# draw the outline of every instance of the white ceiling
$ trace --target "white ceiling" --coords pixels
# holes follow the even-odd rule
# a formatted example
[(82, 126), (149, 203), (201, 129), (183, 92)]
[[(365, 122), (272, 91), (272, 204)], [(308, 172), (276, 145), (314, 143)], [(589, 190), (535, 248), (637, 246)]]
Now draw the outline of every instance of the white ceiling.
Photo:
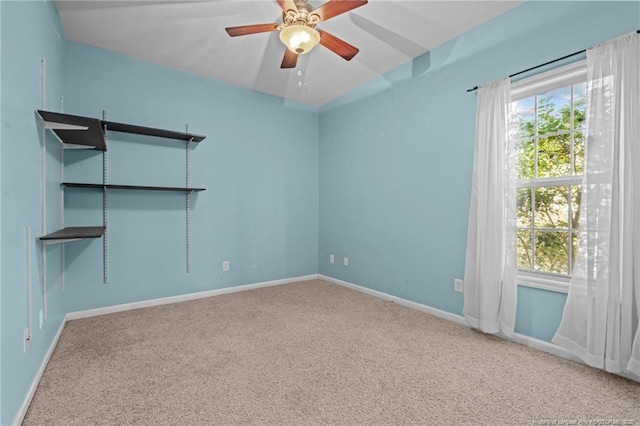
[[(319, 24), (318, 28), (323, 29), (359, 48), (358, 56), (348, 62), (321, 46), (300, 57), (296, 69), (280, 70), (284, 49), (276, 32), (249, 35), (232, 38), (224, 31), (225, 27), (282, 21), (282, 11), (274, 0), (241, 0), (107, 1), (101, 0), (65, 1), (57, 0), (56, 4), (66, 37), (70, 40), (103, 48), (151, 62), (182, 70), (313, 106), (318, 107), (426, 52), (517, 5), (523, 1), (491, 1), (369, 0), (368, 4)], [(315, 8), (325, 1), (309, 0)]]

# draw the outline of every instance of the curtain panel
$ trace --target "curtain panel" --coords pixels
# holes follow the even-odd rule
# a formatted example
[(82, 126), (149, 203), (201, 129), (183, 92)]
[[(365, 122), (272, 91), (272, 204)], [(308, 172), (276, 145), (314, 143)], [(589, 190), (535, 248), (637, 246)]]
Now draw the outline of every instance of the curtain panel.
[(480, 86), (478, 90), (472, 190), (469, 218), (464, 281), (464, 305), (463, 314), (468, 325), (487, 333), (503, 332), (507, 337), (514, 334), (516, 299), (516, 281), (517, 275), (515, 237), (516, 183), (515, 152), (513, 138), (509, 138), (510, 124), (510, 82), (508, 77), (500, 80)]
[(567, 301), (560, 326), (552, 342), (580, 358), (589, 365), (617, 373), (630, 372), (640, 376), (640, 238), (640, 35), (633, 33), (587, 50), (588, 81), (587, 92), (587, 132), (579, 227), (579, 243)]

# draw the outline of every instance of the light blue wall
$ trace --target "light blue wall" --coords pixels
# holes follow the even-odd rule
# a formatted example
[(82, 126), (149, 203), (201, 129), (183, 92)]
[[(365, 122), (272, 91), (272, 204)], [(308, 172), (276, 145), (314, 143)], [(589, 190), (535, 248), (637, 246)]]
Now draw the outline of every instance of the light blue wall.
[[(1, 122), (2, 112), (2, 66), (0, 63), (0, 190), (2, 187), (2, 144), (2, 128), (4, 127)], [(0, 312), (0, 423), (2, 420), (2, 407), (3, 403), (2, 398), (2, 388), (1, 384), (3, 375), (2, 374), (2, 316)], [(2, 8), (0, 4), (0, 60), (2, 57), (2, 29), (1, 31), (2, 23)], [(0, 269), (2, 264), (2, 227), (0, 226)], [(2, 305), (2, 275), (0, 271), (0, 309)], [(2, 197), (0, 194), (0, 225), (2, 224)]]
[[(458, 314), (462, 312), (463, 296), (453, 291), (453, 279), (463, 277), (472, 167), (476, 95), (465, 92), (469, 88), (594, 45), (640, 27), (640, 3), (634, 2), (531, 2), (516, 8), (337, 100), (322, 108), (320, 116), (320, 237), (319, 264), (320, 273)], [(559, 322), (565, 298), (563, 294), (520, 287), (516, 331), (546, 340), (552, 337)], [(342, 266), (343, 256), (349, 256), (349, 267)], [(336, 264), (329, 264), (329, 254), (336, 255)]]
[[(66, 244), (66, 310), (73, 311), (180, 294), (318, 273), (318, 115), (316, 110), (284, 104), (283, 100), (76, 43), (68, 43), (65, 88), (65, 109), (68, 113), (99, 117), (104, 108), (110, 120), (183, 131), (187, 122), (192, 132), (207, 135), (206, 139), (191, 149), (191, 185), (207, 188), (195, 196), (192, 205), (192, 272), (185, 273), (185, 198), (184, 194), (116, 191), (109, 191), (109, 283), (102, 284), (102, 240)], [(183, 186), (185, 182), (185, 148), (183, 143), (109, 133), (108, 151), (110, 183)], [(101, 191), (71, 190), (65, 192), (66, 225), (98, 225), (102, 224)], [(99, 153), (67, 151), (65, 155), (65, 179), (69, 181), (102, 182), (102, 158)], [(222, 260), (230, 260), (231, 271), (221, 272)]]
[[(41, 234), (41, 154), (38, 127), (34, 112), (41, 105), (41, 57), (46, 59), (46, 108), (57, 109), (62, 91), (64, 59), (64, 39), (53, 3), (36, 1), (24, 2), (2, 1), (0, 5), (2, 12), (2, 112), (1, 179), (2, 189), (1, 282), (1, 334), (2, 356), (1, 363), (2, 383), (0, 424), (11, 424), (65, 314), (61, 291), (60, 270), (61, 262), (60, 247), (47, 248), (48, 262), (48, 317), (40, 330), (38, 311), (43, 307), (42, 288), (42, 247), (37, 239)], [(58, 188), (60, 170), (60, 145), (50, 137), (46, 141), (47, 190), (49, 210), (47, 225), (50, 231), (60, 225), (60, 201)], [(27, 243), (32, 248), (33, 312), (27, 312), (26, 293), (27, 270), (26, 257)], [(32, 340), (27, 352), (23, 354), (23, 332), (26, 327), (28, 313), (33, 319)], [(32, 239), (26, 240), (26, 227), (31, 227)]]
[(546, 341), (550, 341), (553, 337), (560, 323), (567, 294), (521, 286), (518, 289), (516, 324), (516, 332), (542, 340)]

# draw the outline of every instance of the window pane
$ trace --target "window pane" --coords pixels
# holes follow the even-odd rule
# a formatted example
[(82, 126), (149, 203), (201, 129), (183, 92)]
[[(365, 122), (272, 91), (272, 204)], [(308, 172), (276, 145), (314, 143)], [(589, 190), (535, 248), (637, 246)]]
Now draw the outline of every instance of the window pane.
[(520, 141), (518, 148), (520, 152), (518, 160), (518, 175), (519, 179), (533, 179), (535, 174), (534, 166), (535, 156), (535, 141), (532, 139)]
[(574, 132), (574, 166), (575, 174), (579, 175), (583, 173), (584, 165), (584, 134), (581, 132)]
[(538, 139), (538, 177), (555, 177), (566, 176), (570, 174), (570, 157), (571, 153), (570, 134), (565, 134)]
[(540, 187), (535, 189), (535, 226), (549, 228), (567, 228), (569, 216), (568, 201), (568, 187)]
[(586, 83), (581, 83), (573, 86), (574, 94), (574, 128), (578, 129), (583, 127), (585, 122), (586, 100)]
[(519, 269), (523, 269), (532, 270), (532, 250), (531, 231), (517, 231), (517, 265)]
[(571, 187), (571, 229), (578, 229), (580, 214), (581, 187), (580, 185)]
[(535, 271), (563, 274), (568, 274), (568, 232), (546, 231), (535, 230)]
[(532, 188), (519, 188), (517, 196), (517, 228), (530, 228), (532, 223), (532, 211), (531, 204)]
[(518, 138), (531, 138), (534, 136), (535, 128), (535, 97), (532, 97), (524, 99), (518, 101), (513, 104), (513, 108), (518, 120), (519, 127)]
[[(513, 102), (511, 106), (519, 122), (518, 135), (518, 169), (519, 187), (517, 191), (517, 260), (519, 269), (556, 274), (569, 274), (573, 268), (575, 260), (579, 258), (578, 251), (581, 189), (580, 185), (561, 184), (565, 177), (580, 176), (585, 172), (587, 83), (579, 83), (539, 94), (533, 97)], [(554, 186), (548, 186), (547, 178), (553, 178)]]
[(570, 129), (571, 99), (571, 86), (567, 86), (553, 91), (542, 94), (538, 96), (538, 135), (543, 135)]

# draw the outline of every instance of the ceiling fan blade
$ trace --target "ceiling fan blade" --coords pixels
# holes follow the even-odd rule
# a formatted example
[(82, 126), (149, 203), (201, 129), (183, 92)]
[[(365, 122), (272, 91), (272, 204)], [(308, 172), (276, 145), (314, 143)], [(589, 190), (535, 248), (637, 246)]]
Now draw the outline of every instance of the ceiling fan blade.
[(367, 4), (368, 0), (330, 0), (324, 4), (311, 12), (318, 15), (319, 15), (322, 21), (326, 21), (336, 16), (344, 13), (366, 4)]
[(270, 23), (269, 24), (265, 24), (249, 25), (225, 28), (226, 32), (232, 37), (267, 32), (276, 31), (278, 24)]
[(293, 0), (276, 0), (278, 4), (282, 9), (285, 13), (289, 10), (298, 11), (298, 9)]
[(317, 30), (320, 34), (320, 44), (343, 58), (348, 61), (352, 59), (360, 50), (354, 46), (331, 34), (323, 30)]
[(295, 68), (297, 63), (298, 58), (298, 54), (286, 48), (285, 47), (285, 51), (281, 67), (283, 69)]

